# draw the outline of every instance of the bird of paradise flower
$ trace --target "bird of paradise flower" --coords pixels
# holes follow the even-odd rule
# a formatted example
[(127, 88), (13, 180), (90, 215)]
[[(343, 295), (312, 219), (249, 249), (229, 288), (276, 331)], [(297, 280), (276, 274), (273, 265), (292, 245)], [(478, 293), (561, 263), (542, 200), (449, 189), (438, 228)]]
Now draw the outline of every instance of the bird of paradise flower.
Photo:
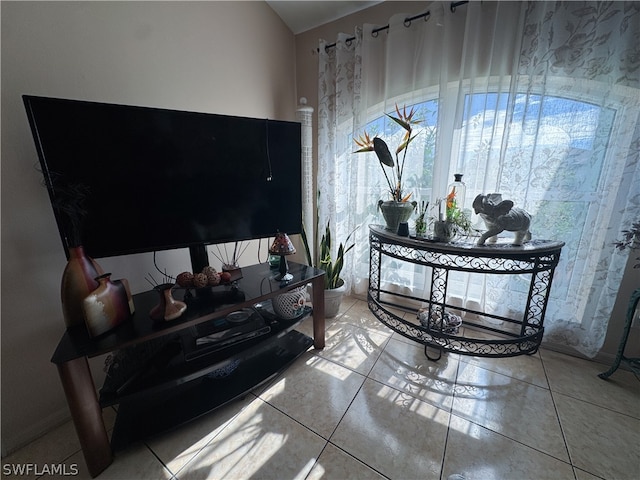
[[(371, 138), (366, 131), (356, 139), (353, 140), (360, 148), (353, 153), (369, 152), (374, 151), (378, 159), (387, 183), (389, 192), (393, 200), (399, 202), (407, 202), (413, 194), (403, 195), (403, 188), (402, 179), (408, 147), (411, 142), (418, 135), (413, 133), (412, 125), (420, 122), (412, 118), (416, 112), (413, 106), (408, 113), (405, 105), (401, 112), (397, 104), (395, 107), (397, 116), (393, 116), (389, 114), (385, 114), (404, 129), (405, 133), (395, 152), (395, 163), (393, 157), (386, 142), (377, 136)], [(385, 166), (391, 167), (391, 178), (386, 172)], [(402, 160), (398, 157), (402, 153)]]

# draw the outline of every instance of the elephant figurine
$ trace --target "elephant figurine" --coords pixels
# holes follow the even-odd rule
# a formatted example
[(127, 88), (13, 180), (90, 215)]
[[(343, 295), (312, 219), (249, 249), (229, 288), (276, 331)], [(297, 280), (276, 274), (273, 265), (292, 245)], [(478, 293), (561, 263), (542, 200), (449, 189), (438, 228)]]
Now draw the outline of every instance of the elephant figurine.
[(510, 231), (515, 232), (515, 238), (513, 244), (518, 246), (532, 239), (529, 229), (531, 221), (531, 215), (521, 208), (515, 208), (512, 200), (502, 200), (501, 194), (488, 194), (490, 195), (479, 194), (474, 200), (472, 206), (475, 213), (479, 215), (484, 220), (487, 230), (480, 238), (477, 243), (479, 245), (484, 245), (487, 240), (491, 243), (497, 242), (497, 235), (504, 231)]

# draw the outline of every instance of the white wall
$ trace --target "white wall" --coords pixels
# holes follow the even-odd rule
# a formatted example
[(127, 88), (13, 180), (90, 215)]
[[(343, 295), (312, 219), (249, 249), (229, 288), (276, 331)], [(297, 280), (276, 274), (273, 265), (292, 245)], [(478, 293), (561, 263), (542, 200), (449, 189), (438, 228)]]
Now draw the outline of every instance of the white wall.
[[(2, 1), (1, 8), (2, 111), (1, 116), (2, 272), (1, 297), (2, 449), (3, 455), (69, 417), (56, 369), (49, 361), (64, 329), (59, 297), (60, 279), (66, 261), (45, 188), (36, 169), (37, 156), (21, 100), (21, 94), (38, 95), (289, 120), (295, 120), (296, 97), (294, 36), (265, 2), (10, 2)], [(128, 278), (135, 293), (150, 288), (143, 277), (153, 270), (150, 254), (99, 262), (117, 278)], [(172, 273), (191, 269), (185, 251), (163, 252), (158, 261)], [(250, 247), (242, 264), (254, 263), (258, 248)], [(101, 380), (101, 357), (91, 362), (95, 377)]]

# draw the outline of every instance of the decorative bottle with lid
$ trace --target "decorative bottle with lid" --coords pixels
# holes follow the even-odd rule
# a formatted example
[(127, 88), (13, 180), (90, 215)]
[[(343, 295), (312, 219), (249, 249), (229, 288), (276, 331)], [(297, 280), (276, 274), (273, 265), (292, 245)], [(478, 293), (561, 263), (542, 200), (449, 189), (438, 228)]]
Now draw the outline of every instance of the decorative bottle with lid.
[(448, 192), (446, 200), (446, 220), (452, 221), (463, 211), (466, 192), (466, 185), (462, 180), (463, 174), (454, 174), (454, 182), (451, 183), (448, 188)]

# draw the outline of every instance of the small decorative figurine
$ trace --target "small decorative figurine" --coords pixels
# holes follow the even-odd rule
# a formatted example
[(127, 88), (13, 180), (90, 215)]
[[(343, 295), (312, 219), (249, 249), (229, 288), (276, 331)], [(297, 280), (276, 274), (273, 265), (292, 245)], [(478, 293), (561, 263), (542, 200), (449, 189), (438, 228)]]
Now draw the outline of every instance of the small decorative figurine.
[(487, 195), (481, 194), (476, 197), (472, 205), (475, 213), (479, 215), (484, 220), (487, 230), (480, 238), (476, 244), (483, 246), (488, 239), (490, 244), (497, 242), (497, 235), (503, 231), (510, 231), (515, 232), (515, 237), (513, 245), (520, 245), (532, 239), (529, 229), (532, 216), (523, 209), (514, 207), (513, 201), (509, 200), (502, 200), (501, 194), (494, 193)]

